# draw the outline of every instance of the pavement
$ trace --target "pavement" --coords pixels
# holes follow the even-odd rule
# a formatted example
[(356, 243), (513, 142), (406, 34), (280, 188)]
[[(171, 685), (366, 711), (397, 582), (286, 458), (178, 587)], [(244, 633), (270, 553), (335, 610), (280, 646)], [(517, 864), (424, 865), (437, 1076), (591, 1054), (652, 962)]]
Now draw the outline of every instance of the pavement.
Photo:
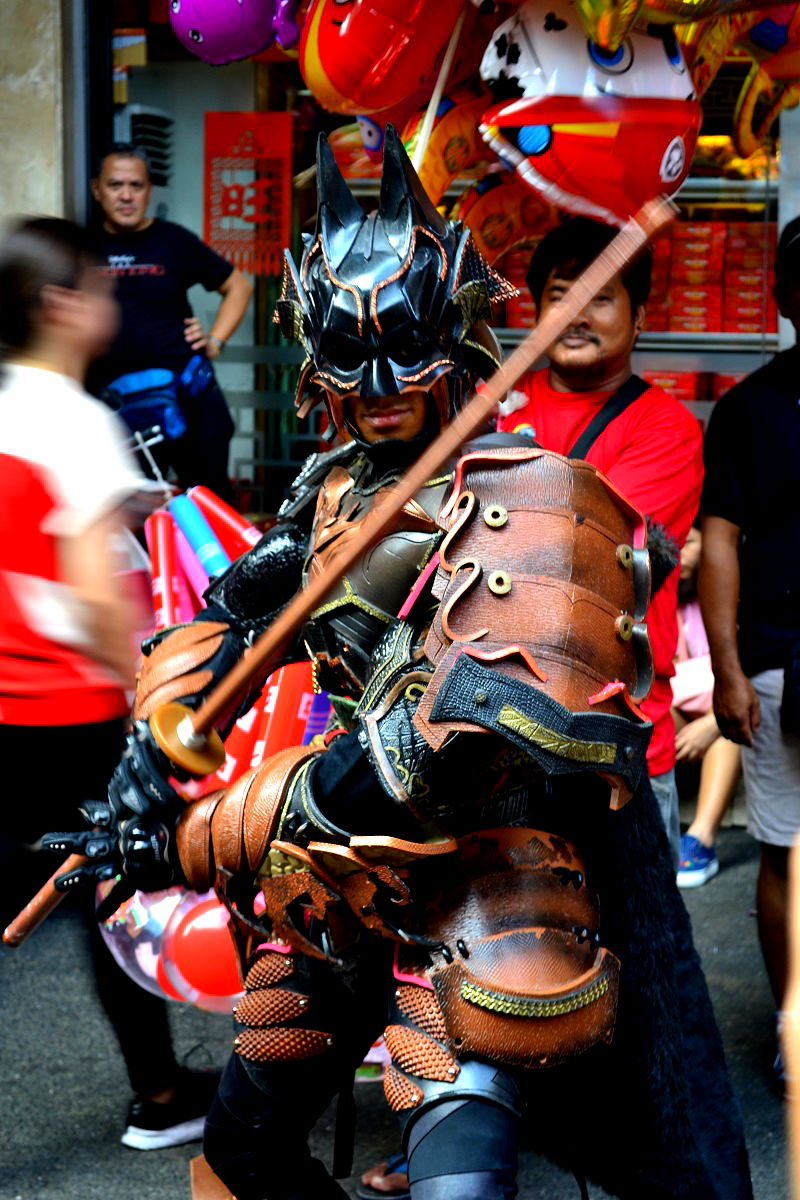
[[(0, 1200), (190, 1200), (189, 1161), (200, 1151), (197, 1145), (150, 1152), (131, 1151), (118, 1143), (129, 1098), (126, 1076), (112, 1036), (93, 993), (80, 922), (73, 913), (58, 910), (21, 948), (0, 952)], [(721, 873), (704, 887), (683, 893), (689, 909), (746, 1124), (756, 1200), (788, 1200), (783, 1103), (771, 1090), (770, 1068), (774, 1054), (771, 999), (762, 966), (753, 914), (756, 846), (741, 828), (722, 829), (718, 845)], [(189, 1065), (221, 1066), (229, 1053), (231, 1036), (228, 1019), (176, 1003), (171, 1009), (178, 1057), (189, 1055)], [(397, 1148), (395, 1126), (376, 1083), (357, 1085), (359, 1118), (355, 1162), (357, 1172)], [(520, 1177), (521, 1200), (578, 1200), (573, 1178), (523, 1150)], [(327, 1113), (314, 1132), (314, 1152), (329, 1162), (332, 1119)], [(592, 1186), (591, 1200), (601, 1200), (605, 1193)], [(355, 1181), (343, 1184), (351, 1197), (355, 1197)]]

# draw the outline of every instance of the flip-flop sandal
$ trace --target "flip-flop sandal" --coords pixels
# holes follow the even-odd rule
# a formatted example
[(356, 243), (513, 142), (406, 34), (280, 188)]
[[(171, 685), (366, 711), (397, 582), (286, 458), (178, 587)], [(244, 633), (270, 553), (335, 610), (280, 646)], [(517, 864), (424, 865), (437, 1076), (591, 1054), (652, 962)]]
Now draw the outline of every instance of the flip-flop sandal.
[[(396, 1187), (391, 1187), (380, 1189), (360, 1182), (356, 1189), (356, 1196), (361, 1200), (404, 1200), (410, 1200), (410, 1191), (407, 1182)], [(399, 1153), (389, 1156), (383, 1167), (383, 1176), (387, 1181), (390, 1176), (396, 1174), (407, 1175), (408, 1164), (405, 1155)]]

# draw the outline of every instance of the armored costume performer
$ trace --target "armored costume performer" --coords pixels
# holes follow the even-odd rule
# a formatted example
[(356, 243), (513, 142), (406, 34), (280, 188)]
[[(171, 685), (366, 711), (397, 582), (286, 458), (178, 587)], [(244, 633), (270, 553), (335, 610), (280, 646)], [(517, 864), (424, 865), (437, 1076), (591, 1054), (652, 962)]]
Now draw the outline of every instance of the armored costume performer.
[(509, 288), (458, 229), (440, 217), (422, 190), (397, 136), (389, 128), (379, 210), (367, 216), (351, 195), (323, 139), (318, 165), (320, 216), (297, 269), (288, 255), (276, 319), (308, 349), (296, 396), (301, 414), (323, 397), (343, 444), (308, 461), (272, 530), (208, 589), (208, 607), (193, 623), (158, 635), (146, 647), (129, 745), (109, 793), (123, 870), (144, 889), (184, 878), (198, 890), (213, 885), (229, 908), (247, 992), (235, 1009), (235, 1047), (207, 1122), (206, 1157), (239, 1200), (340, 1197), (345, 1194), (308, 1150), (306, 1134), (383, 1029), (392, 1058), (385, 1093), (402, 1120), (414, 1200), (488, 1200), (514, 1196), (519, 1125), (533, 1146), (625, 1200), (746, 1200), (751, 1194), (742, 1130), (711, 1008), (644, 768), (648, 728), (637, 706), (651, 677), (645, 618), (651, 580), (644, 519), (593, 467), (543, 451), (527, 439), (489, 433), (470, 444), (443, 477), (429, 480), (386, 535), (332, 589), (286, 658), (311, 655), (319, 686), (332, 694), (336, 718), (325, 746), (285, 749), (225, 789), (185, 807), (166, 782), (171, 766), (153, 742), (147, 719), (168, 700), (196, 705), (307, 579), (330, 565), (386, 491), (498, 358), (484, 318)]

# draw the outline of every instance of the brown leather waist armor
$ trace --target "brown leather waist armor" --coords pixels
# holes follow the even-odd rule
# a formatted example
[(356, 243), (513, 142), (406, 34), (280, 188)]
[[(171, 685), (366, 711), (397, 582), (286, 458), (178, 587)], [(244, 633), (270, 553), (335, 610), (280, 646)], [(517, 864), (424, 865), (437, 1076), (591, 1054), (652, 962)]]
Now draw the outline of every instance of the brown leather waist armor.
[(529, 829), (487, 830), (459, 840), (464, 879), (431, 909), (427, 936), (442, 943), (430, 975), (444, 1018), (449, 1047), (460, 1056), (473, 1055), (499, 1062), (529, 1067), (551, 1066), (612, 1037), (617, 1002), (619, 961), (600, 945), (598, 900), (587, 884), (585, 868), (574, 846), (558, 836)]
[[(434, 591), (441, 601), (425, 644), (425, 653), (436, 669), (415, 716), (415, 726), (436, 750), (456, 730), (509, 733), (548, 770), (588, 768), (623, 783), (614, 803), (623, 803), (643, 766), (646, 737), (641, 737), (645, 721), (635, 702), (646, 695), (652, 683), (652, 656), (644, 619), (649, 599), (649, 565), (644, 518), (594, 466), (533, 447), (469, 454), (458, 463), (453, 494), (438, 518), (448, 533), (441, 545)], [(531, 706), (518, 699), (527, 691), (532, 697)]]

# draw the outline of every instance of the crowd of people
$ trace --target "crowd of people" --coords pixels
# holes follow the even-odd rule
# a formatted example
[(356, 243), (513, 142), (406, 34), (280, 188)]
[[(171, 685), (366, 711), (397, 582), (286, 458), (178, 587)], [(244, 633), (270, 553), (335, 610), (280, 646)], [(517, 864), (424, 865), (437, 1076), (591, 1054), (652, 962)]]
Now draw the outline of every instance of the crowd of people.
[[(154, 392), (174, 430), (158, 453), (178, 488), (201, 482), (230, 499), (227, 458), (233, 423), (210, 365), (245, 315), (252, 289), (247, 279), (182, 227), (147, 216), (151, 188), (146, 154), (118, 143), (103, 157), (92, 185), (101, 220), (91, 232), (54, 218), (18, 222), (0, 246), (0, 490), (0, 742), (40, 764), (25, 806), (4, 806), (0, 843), (4, 924), (52, 865), (34, 851), (47, 831), (72, 830), (57, 843), (84, 853), (98, 833), (104, 848), (71, 876), (92, 946), (98, 993), (116, 1034), (133, 1094), (122, 1142), (151, 1150), (201, 1137), (209, 1163), (239, 1200), (342, 1197), (342, 1190), (307, 1150), (308, 1130), (387, 1026), (386, 1093), (403, 1129), (401, 1153), (363, 1173), (359, 1195), (484, 1200), (514, 1195), (520, 1120), (536, 1111), (539, 1148), (617, 1197), (745, 1200), (751, 1193), (742, 1125), (679, 892), (714, 879), (716, 833), (743, 774), (749, 831), (759, 844), (756, 917), (780, 1038), (788, 983), (789, 851), (800, 829), (800, 556), (793, 470), (797, 445), (796, 346), (750, 376), (717, 403), (706, 434), (681, 403), (635, 376), (630, 359), (645, 323), (651, 264), (647, 250), (618, 270), (546, 350), (546, 363), (519, 383), (455, 474), (459, 516), (442, 542), (442, 506), (454, 478), (452, 463), (421, 487), (366, 561), (349, 567), (285, 656), (310, 655), (336, 713), (323, 746), (286, 751), (206, 801), (185, 808), (170, 782), (179, 771), (148, 722), (165, 698), (196, 707), (269, 622), (355, 537), (374, 503), (424, 451), (501, 359), (486, 316), (509, 286), (429, 203), (401, 147), (388, 135), (380, 208), (368, 215), (350, 194), (323, 142), (318, 167), (319, 219), (298, 269), (289, 257), (277, 317), (308, 353), (296, 396), (300, 411), (324, 402), (340, 440), (308, 464), (264, 539), (211, 586), (198, 619), (148, 644), (129, 720), (137, 660), (113, 551), (144, 484), (121, 421)], [(117, 875), (142, 888), (216, 885), (231, 911), (246, 993), (236, 1013), (237, 1043), (222, 1076), (190, 1073), (174, 1059), (165, 1003), (137, 988), (108, 954), (94, 921), (92, 882)], [(477, 542), (452, 566), (490, 462), (495, 474), (483, 520), (493, 538), (521, 511), (533, 523), (551, 494), (532, 482), (542, 463), (562, 472), (574, 512), (567, 544), (550, 514), (548, 565), (531, 574), (541, 547), (527, 525), (503, 551), (520, 562), (489, 575), (491, 597), (466, 614)], [(563, 303), (572, 284), (611, 243), (616, 231), (586, 218), (568, 218), (535, 248), (527, 281), (541, 318)], [(778, 308), (800, 333), (800, 217), (782, 231), (775, 268)], [(623, 614), (602, 641), (622, 584), (605, 584), (602, 541), (579, 543), (611, 520), (630, 522)], [(700, 763), (696, 814), (681, 837), (676, 766)], [(192, 315), (185, 291), (196, 282), (222, 296), (210, 331)], [(553, 948), (576, 938), (594, 989), (581, 1001), (573, 942), (539, 965), (540, 921)], [(573, 1014), (551, 1047), (539, 1019), (557, 982), (560, 1012)], [(530, 901), (545, 872), (575, 888), (575, 902)], [(511, 1040), (488, 1022), (500, 995), (517, 1019)], [(483, 656), (457, 628), (474, 619), (493, 631)], [(568, 610), (560, 590), (525, 592), (561, 569), (572, 582)], [(498, 917), (488, 900), (503, 891), (519, 896), (520, 913)], [(620, 999), (585, 1029), (577, 1016), (609, 993)], [(479, 974), (490, 938), (501, 938), (507, 959)], [(581, 1139), (566, 1138), (556, 1116), (567, 1096)], [(608, 1092), (608, 1120), (591, 1103), (598, 1085)], [(586, 677), (594, 694), (578, 705), (574, 679)], [(256, 876), (270, 923), (251, 907)], [(520, 596), (507, 628), (501, 596)], [(578, 631), (578, 600), (596, 615)], [(468, 896), (467, 918), (449, 897)]]

